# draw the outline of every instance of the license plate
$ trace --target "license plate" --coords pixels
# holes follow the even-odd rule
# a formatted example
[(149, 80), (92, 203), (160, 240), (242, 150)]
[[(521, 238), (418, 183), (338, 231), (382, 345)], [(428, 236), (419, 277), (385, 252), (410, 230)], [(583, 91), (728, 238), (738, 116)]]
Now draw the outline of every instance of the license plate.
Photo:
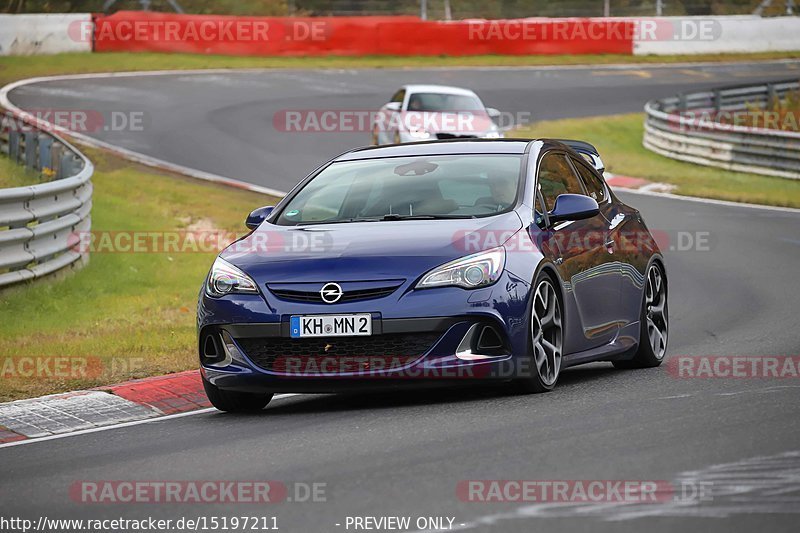
[(349, 336), (370, 336), (372, 332), (372, 316), (368, 314), (353, 314), (349, 315), (326, 315), (292, 316), (290, 320), (290, 337), (295, 338), (320, 337)]

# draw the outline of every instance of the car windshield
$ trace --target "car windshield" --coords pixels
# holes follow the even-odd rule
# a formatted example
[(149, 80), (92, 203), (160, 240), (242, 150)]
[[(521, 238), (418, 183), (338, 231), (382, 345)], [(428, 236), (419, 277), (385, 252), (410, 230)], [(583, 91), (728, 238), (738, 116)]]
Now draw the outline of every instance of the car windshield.
[(391, 158), (354, 161), (335, 162), (324, 169), (301, 189), (282, 210), (276, 221), (278, 225), (419, 219), (471, 218), (489, 216), (510, 210), (516, 202), (521, 164), (521, 155), (485, 155), (481, 154)]
[(409, 111), (450, 112), (484, 111), (484, 107), (479, 99), (473, 96), (436, 93), (413, 93), (409, 98), (407, 109)]

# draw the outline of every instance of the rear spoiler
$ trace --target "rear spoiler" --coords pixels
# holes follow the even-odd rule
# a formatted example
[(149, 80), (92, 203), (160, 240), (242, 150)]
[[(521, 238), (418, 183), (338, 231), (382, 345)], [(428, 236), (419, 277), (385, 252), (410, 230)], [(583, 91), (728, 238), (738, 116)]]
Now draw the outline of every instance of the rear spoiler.
[(605, 169), (605, 166), (597, 149), (592, 145), (584, 141), (574, 140), (557, 139), (557, 141), (566, 145), (581, 155), (602, 175)]

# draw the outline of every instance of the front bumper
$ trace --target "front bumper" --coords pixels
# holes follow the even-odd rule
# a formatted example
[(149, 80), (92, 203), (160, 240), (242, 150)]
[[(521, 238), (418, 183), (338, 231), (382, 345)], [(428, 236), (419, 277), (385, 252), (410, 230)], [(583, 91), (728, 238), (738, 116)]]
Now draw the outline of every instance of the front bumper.
[[(266, 296), (236, 295), (215, 299), (200, 295), (198, 348), (203, 377), (219, 388), (247, 392), (330, 392), (369, 388), (383, 389), (409, 386), (463, 383), (478, 380), (508, 380), (519, 374), (519, 355), (527, 353), (527, 334), (526, 313), (528, 284), (505, 273), (502, 279), (490, 288), (473, 291), (451, 288), (406, 292), (387, 298), (337, 305), (288, 303), (275, 298), (267, 291)], [(373, 336), (293, 339), (289, 336), (289, 320), (292, 315), (333, 313), (342, 314), (371, 312), (373, 319)]]

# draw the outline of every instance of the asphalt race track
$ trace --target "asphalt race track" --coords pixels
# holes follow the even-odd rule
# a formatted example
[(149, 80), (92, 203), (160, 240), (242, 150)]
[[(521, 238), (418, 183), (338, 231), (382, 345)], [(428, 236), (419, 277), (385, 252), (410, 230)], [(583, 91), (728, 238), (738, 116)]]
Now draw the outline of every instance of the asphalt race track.
[[(231, 416), (213, 412), (1, 449), (0, 496), (8, 513), (30, 517), (128, 518), (275, 515), (281, 530), (289, 532), (345, 531), (347, 516), (453, 516), (456, 527), (474, 531), (796, 531), (800, 501), (800, 381), (796, 379), (690, 379), (677, 377), (668, 363), (652, 370), (618, 371), (603, 362), (564, 371), (554, 393), (528, 396), (511, 395), (496, 387), (362, 395), (299, 395), (277, 399), (261, 415)], [(639, 111), (647, 99), (714, 85), (789, 77), (798, 64), (614, 69), (413, 70), (304, 72), (290, 71), (206, 75), (179, 75), (53, 82), (21, 88), (10, 99), (24, 108), (143, 109), (151, 119), (142, 133), (96, 133), (101, 138), (158, 158), (284, 190), (331, 155), (366, 141), (367, 134), (291, 134), (274, 131), (270, 116), (278, 109), (367, 109), (379, 106), (401, 82), (443, 82), (472, 87), (491, 105), (506, 111), (531, 111), (536, 119)], [(689, 355), (798, 356), (800, 213), (738, 207), (623, 193), (622, 198), (642, 211), (651, 229), (670, 236), (666, 257), (670, 288), (671, 335), (668, 358)], [(80, 480), (266, 480), (326, 484), (326, 502), (255, 505), (80, 504), (69, 498), (69, 486)], [(458, 481), (473, 480), (666, 480), (676, 487), (710, 482), (712, 498), (680, 504), (547, 506), (528, 503), (468, 503), (457, 498)], [(680, 250), (687, 238), (703, 244)]]
[[(317, 166), (345, 150), (369, 144), (369, 123), (361, 133), (325, 132), (285, 132), (274, 126), (274, 114), (289, 110), (325, 110), (376, 111), (404, 83), (441, 83), (473, 88), (487, 104), (524, 121), (642, 111), (646, 100), (716, 86), (786, 78), (800, 74), (800, 62), (774, 62), (770, 63), (711, 66), (673, 66), (662, 68), (553, 68), (393, 70), (344, 70), (306, 71), (278, 70), (232, 73), (163, 75), (47, 82), (15, 89), (8, 97), (14, 104), (32, 110), (83, 110), (104, 112), (106, 122), (101, 125), (94, 119), (87, 120), (87, 129), (101, 128), (88, 134), (126, 149), (196, 169), (286, 191)], [(114, 127), (110, 114), (132, 117), (119, 123), (141, 119), (142, 128)]]

